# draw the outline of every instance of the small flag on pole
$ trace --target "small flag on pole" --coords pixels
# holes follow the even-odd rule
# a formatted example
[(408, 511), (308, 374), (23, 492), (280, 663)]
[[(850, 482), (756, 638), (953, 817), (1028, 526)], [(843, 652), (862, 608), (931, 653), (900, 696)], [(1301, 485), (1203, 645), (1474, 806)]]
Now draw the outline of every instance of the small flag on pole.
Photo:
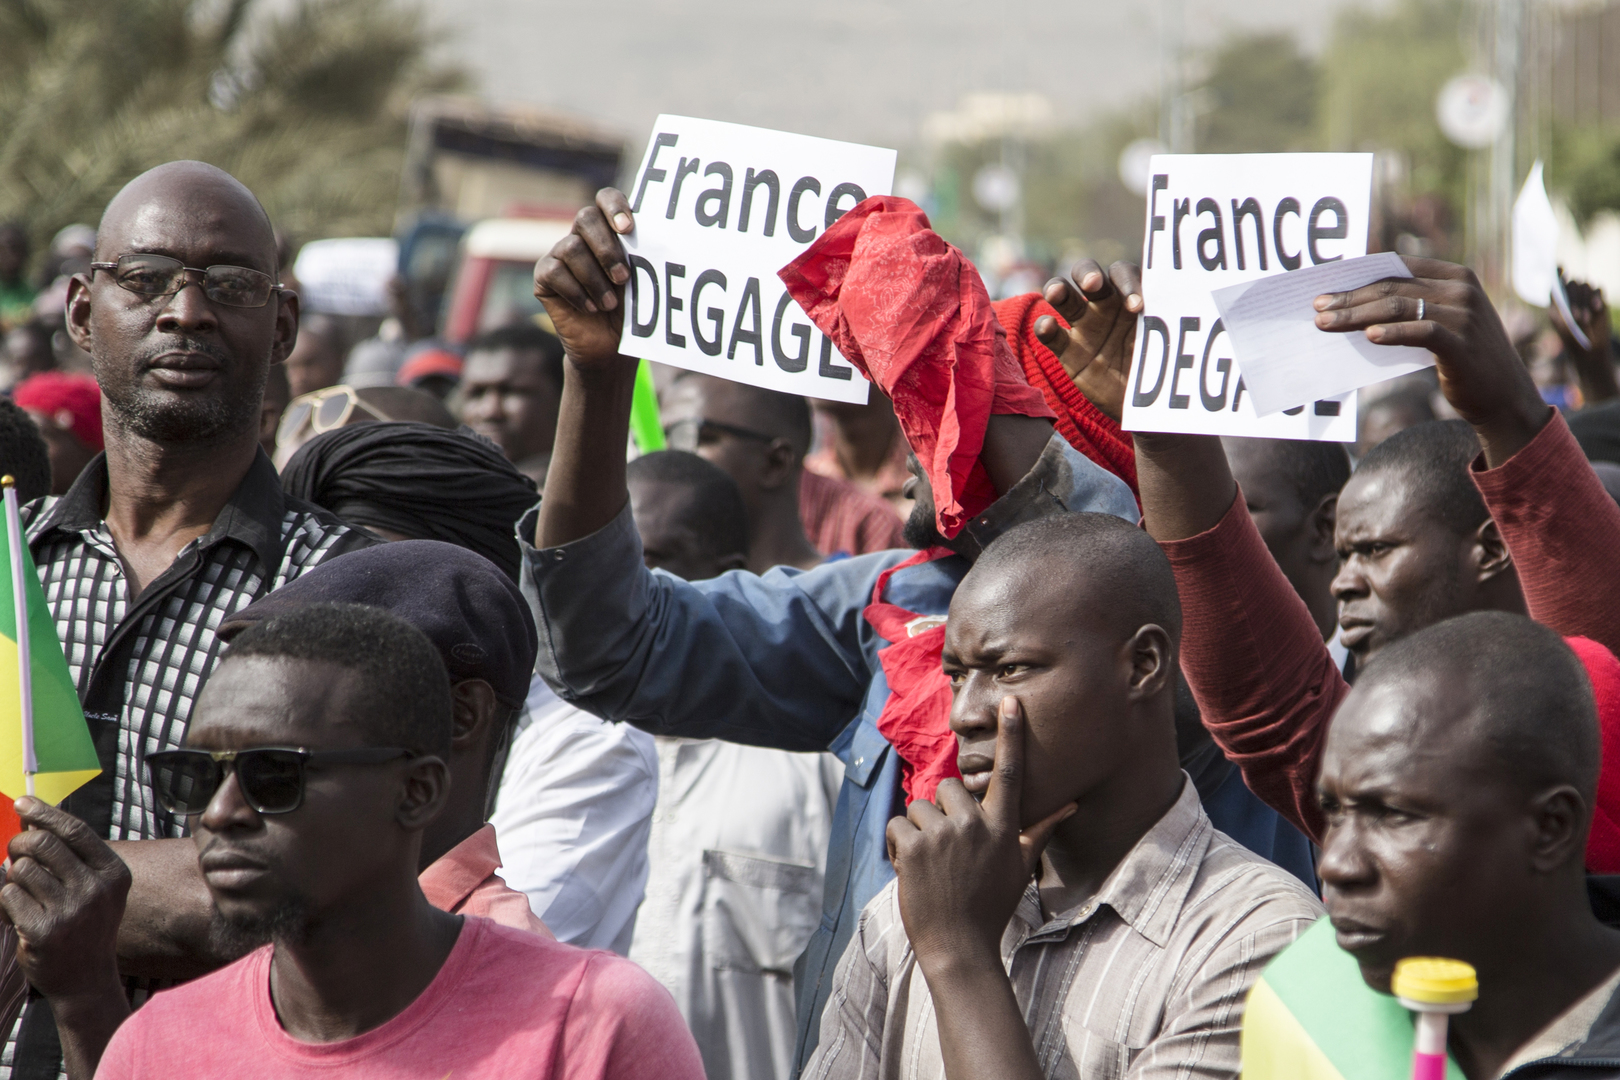
[[(1353, 956), (1339, 948), (1330, 921), (1324, 917), (1273, 959), (1252, 988), (1246, 1005), (1241, 1036), (1242, 1080), (1408, 1080), (1412, 1075), (1415, 1032), (1412, 1015), (1396, 998), (1368, 988)], [(1445, 1059), (1445, 1080), (1464, 1080), (1454, 1060)]]
[[(4, 569), (0, 576), (0, 791), (11, 801), (27, 793), (55, 804), (101, 772), (95, 748), (21, 526), (19, 504), (12, 476), (0, 477), (5, 515)], [(0, 846), (20, 827), (7, 801), (0, 816)]]

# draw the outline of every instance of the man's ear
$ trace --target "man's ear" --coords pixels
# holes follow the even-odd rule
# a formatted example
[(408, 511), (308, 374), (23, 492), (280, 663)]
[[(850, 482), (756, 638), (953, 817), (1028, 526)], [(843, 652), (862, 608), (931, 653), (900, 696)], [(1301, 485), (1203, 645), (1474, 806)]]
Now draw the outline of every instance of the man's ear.
[(1309, 539), (1309, 559), (1318, 564), (1336, 563), (1338, 558), (1334, 540), (1338, 495), (1334, 493), (1323, 497), (1308, 517), (1307, 524)]
[(491, 730), (502, 708), (491, 684), (482, 679), (466, 679), (452, 684), (452, 750), (459, 752), (477, 746)]
[(400, 796), (396, 806), (396, 820), (406, 831), (416, 831), (426, 828), (443, 810), (448, 800), (450, 789), (450, 774), (447, 764), (436, 755), (409, 759), (400, 789)]
[(1488, 519), (1474, 531), (1473, 554), (1478, 579), (1482, 584), (1512, 568), (1512, 557), (1493, 519)]
[(90, 281), (88, 275), (74, 274), (69, 282), (65, 308), (67, 333), (76, 346), (87, 353), (92, 351), (92, 338), (90, 326), (91, 305), (90, 298)]
[(1592, 809), (1578, 791), (1570, 785), (1560, 785), (1535, 795), (1530, 801), (1528, 808), (1532, 825), (1532, 840), (1530, 854), (1532, 866), (1537, 873), (1551, 873), (1565, 866), (1572, 860), (1583, 861), (1586, 830), (1582, 828), (1590, 818)]
[(294, 348), (299, 330), (300, 299), (292, 289), (283, 289), (272, 294), (277, 299), (278, 307), (270, 358), (272, 364), (284, 362)]
[(1148, 624), (1141, 627), (1126, 645), (1131, 660), (1131, 674), (1128, 700), (1133, 703), (1153, 697), (1170, 685), (1174, 675), (1173, 647), (1169, 633), (1156, 624)]
[(760, 476), (760, 486), (767, 490), (774, 490), (784, 486), (800, 463), (801, 455), (786, 438), (775, 438), (765, 450), (765, 465)]

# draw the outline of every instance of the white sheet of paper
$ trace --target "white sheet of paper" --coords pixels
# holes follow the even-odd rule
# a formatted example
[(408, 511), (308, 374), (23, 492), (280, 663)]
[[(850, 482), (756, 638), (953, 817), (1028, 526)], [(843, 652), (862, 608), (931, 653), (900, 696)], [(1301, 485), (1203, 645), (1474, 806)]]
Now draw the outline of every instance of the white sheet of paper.
[(896, 153), (891, 150), (681, 116), (660, 115), (629, 193), (637, 227), (624, 240), (633, 271), (621, 347), (624, 353), (736, 381), (811, 397), (858, 403), (867, 401), (870, 384), (843, 359), (786, 292), (776, 272), (795, 258), (840, 215), (868, 196), (891, 193)]
[(1513, 287), (1518, 296), (1527, 303), (1540, 307), (1548, 306), (1555, 288), (1557, 270), (1558, 218), (1544, 187), (1542, 162), (1538, 159), (1533, 165), (1513, 205), (1511, 223), (1511, 266)]
[(1434, 358), (1427, 349), (1374, 344), (1363, 332), (1329, 333), (1316, 328), (1313, 302), (1320, 294), (1346, 291), (1389, 278), (1411, 278), (1411, 274), (1397, 253), (1383, 252), (1358, 258), (1334, 261), (1220, 289), (1212, 294), (1258, 413), (1262, 417), (1305, 403), (1351, 391), (1434, 365)]
[(1137, 345), (1123, 416), (1125, 429), (1349, 442), (1356, 441), (1356, 395), (1329, 396), (1273, 415), (1259, 416), (1247, 383), (1234, 358), (1233, 344), (1211, 294), (1214, 290), (1292, 270), (1365, 255), (1371, 204), (1372, 154), (1257, 154), (1253, 155), (1156, 155), (1151, 162), (1143, 261), (1145, 311), (1139, 321)]

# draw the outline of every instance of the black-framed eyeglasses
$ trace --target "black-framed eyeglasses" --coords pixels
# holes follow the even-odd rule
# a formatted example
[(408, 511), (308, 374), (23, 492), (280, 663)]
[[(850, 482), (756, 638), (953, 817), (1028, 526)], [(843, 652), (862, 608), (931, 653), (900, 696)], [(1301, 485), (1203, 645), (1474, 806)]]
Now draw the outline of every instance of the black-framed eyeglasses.
[(108, 272), (120, 288), (149, 300), (176, 295), (189, 283), (192, 275), (199, 275), (204, 294), (209, 300), (231, 307), (254, 308), (265, 306), (272, 293), (283, 289), (270, 275), (250, 268), (225, 264), (218, 264), (203, 268), (186, 267), (179, 259), (153, 254), (132, 253), (119, 256), (115, 262), (93, 262), (90, 269)]
[(769, 444), (775, 441), (776, 436), (747, 428), (701, 418), (690, 418), (673, 423), (664, 428), (666, 444), (670, 449), (692, 451), (705, 442), (712, 441), (715, 434), (727, 434), (735, 437)]
[(378, 764), (416, 756), (415, 752), (401, 748), (359, 748), (347, 750), (317, 751), (295, 747), (263, 747), (234, 751), (208, 751), (197, 749), (175, 749), (148, 754), (145, 759), (156, 798), (167, 811), (182, 816), (203, 813), (230, 772), (234, 771), (246, 802), (260, 814), (280, 814), (292, 812), (302, 804), (307, 766)]

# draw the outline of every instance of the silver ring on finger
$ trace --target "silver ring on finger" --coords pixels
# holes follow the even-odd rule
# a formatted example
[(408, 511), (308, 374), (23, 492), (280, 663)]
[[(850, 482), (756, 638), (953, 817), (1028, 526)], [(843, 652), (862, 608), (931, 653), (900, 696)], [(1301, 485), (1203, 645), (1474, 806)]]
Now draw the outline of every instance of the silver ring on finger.
[(1416, 317), (1416, 321), (1424, 321), (1425, 317), (1425, 300), (1419, 297)]

